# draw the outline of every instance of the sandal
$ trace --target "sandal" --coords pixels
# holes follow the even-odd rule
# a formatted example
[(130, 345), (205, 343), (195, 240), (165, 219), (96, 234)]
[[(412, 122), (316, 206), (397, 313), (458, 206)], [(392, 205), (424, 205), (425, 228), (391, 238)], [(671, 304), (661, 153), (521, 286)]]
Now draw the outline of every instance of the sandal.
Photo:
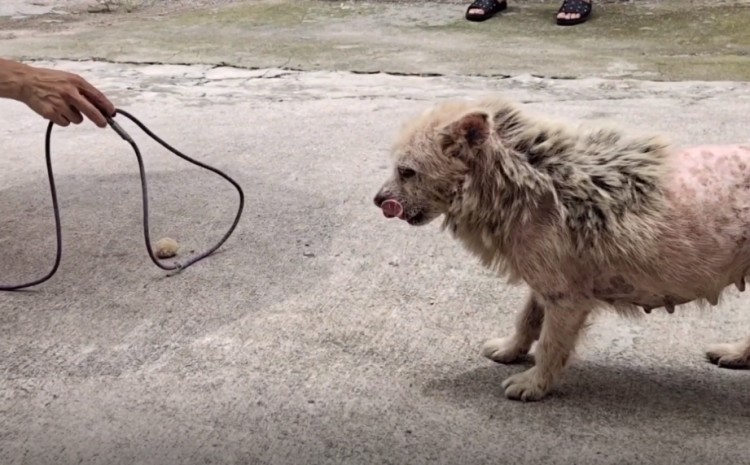
[[(507, 0), (497, 1), (499, 0), (474, 0), (472, 4), (466, 9), (466, 19), (470, 21), (479, 22), (489, 19), (499, 12), (507, 9)], [(468, 12), (473, 9), (480, 9), (484, 12), (480, 14)]]
[(563, 0), (563, 2), (557, 13), (558, 15), (561, 13), (578, 13), (580, 16), (574, 19), (556, 18), (558, 25), (565, 26), (580, 24), (587, 21), (592, 11), (592, 6), (593, 0), (587, 2), (582, 0)]

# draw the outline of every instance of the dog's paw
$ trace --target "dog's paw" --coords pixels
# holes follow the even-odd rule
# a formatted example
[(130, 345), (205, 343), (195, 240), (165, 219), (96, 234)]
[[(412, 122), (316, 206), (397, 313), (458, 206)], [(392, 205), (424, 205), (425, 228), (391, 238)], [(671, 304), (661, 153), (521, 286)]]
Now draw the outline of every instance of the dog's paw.
[(491, 339), (485, 342), (482, 347), (482, 355), (487, 358), (496, 362), (504, 364), (509, 364), (521, 361), (528, 351), (525, 347), (520, 346), (516, 341), (516, 337), (510, 336), (511, 337)]
[(750, 369), (750, 348), (744, 343), (726, 343), (722, 344), (716, 344), (709, 346), (706, 354), (709, 361), (720, 367), (738, 369)]
[(506, 397), (513, 400), (530, 401), (537, 401), (543, 399), (547, 394), (549, 390), (549, 386), (539, 375), (538, 367), (532, 367), (532, 368), (520, 373), (511, 376), (502, 382), (502, 386), (505, 390)]

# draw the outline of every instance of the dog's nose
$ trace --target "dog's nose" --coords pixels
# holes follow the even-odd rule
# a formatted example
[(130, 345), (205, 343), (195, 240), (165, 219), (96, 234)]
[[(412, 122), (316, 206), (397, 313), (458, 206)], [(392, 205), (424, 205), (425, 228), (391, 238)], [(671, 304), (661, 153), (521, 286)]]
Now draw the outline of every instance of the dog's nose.
[(376, 207), (380, 208), (382, 204), (387, 198), (383, 193), (379, 192), (374, 198), (374, 202)]

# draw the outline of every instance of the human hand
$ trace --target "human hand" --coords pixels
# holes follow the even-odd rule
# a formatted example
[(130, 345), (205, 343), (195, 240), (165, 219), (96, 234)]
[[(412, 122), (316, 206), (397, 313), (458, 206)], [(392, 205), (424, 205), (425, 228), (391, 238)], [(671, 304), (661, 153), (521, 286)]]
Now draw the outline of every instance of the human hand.
[(107, 123), (106, 116), (114, 116), (116, 107), (100, 91), (79, 75), (68, 72), (50, 69), (27, 66), (21, 74), (20, 84), (21, 88), (19, 99), (37, 113), (43, 117), (61, 126), (67, 126), (71, 123), (76, 124), (83, 122), (84, 116), (100, 127), (106, 127)]

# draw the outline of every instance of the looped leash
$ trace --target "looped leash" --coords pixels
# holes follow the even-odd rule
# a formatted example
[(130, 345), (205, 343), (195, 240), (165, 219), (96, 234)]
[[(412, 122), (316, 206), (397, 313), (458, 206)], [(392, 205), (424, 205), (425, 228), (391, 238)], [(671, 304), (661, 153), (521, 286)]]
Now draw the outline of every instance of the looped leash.
[[(154, 140), (171, 152), (181, 158), (195, 165), (215, 173), (225, 179), (235, 187), (239, 195), (239, 205), (237, 213), (231, 227), (217, 244), (203, 253), (190, 258), (182, 263), (164, 264), (155, 256), (151, 244), (149, 229), (149, 211), (147, 183), (143, 160), (139, 148), (131, 136), (111, 117), (107, 117), (107, 122), (114, 131), (133, 148), (139, 167), (142, 191), (143, 217), (143, 229), (146, 248), (149, 256), (156, 266), (164, 270), (183, 270), (212, 254), (226, 242), (237, 226), (244, 208), (244, 193), (240, 185), (225, 173), (220, 170), (193, 159), (175, 149), (148, 129), (145, 125), (132, 115), (122, 109), (116, 109), (116, 114), (121, 114), (129, 119)], [(46, 163), (54, 214), (56, 233), (56, 256), (54, 264), (50, 272), (43, 277), (28, 283), (16, 285), (0, 285), (0, 291), (14, 291), (38, 285), (50, 279), (56, 272), (61, 261), (62, 251), (62, 232), (58, 202), (51, 161), (51, 134), (54, 123), (50, 122), (47, 128), (45, 140)]]

